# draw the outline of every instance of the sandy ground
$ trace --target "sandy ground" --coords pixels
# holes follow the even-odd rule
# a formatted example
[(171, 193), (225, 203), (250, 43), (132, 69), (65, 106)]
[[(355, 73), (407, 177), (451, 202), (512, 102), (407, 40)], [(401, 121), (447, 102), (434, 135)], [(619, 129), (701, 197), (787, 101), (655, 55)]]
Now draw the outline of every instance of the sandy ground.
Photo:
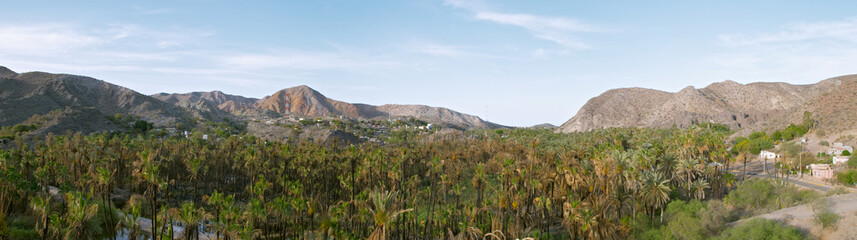
[[(815, 214), (809, 204), (801, 205), (789, 208), (782, 209), (774, 212), (757, 216), (782, 222), (788, 225), (796, 227), (814, 239), (852, 239), (857, 240), (857, 193), (849, 193), (851, 194), (838, 195), (825, 198), (830, 204), (830, 210), (841, 217), (833, 228), (824, 229), (815, 219)], [(745, 219), (735, 223), (739, 224), (750, 219)]]

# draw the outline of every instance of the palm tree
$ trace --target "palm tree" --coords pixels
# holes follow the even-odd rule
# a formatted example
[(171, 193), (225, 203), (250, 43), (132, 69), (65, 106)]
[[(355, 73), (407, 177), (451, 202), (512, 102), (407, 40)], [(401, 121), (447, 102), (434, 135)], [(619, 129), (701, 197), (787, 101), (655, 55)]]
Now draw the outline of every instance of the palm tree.
[(67, 209), (66, 215), (61, 219), (55, 219), (61, 221), (62, 221), (64, 228), (62, 229), (60, 234), (64, 240), (81, 239), (87, 239), (91, 238), (93, 233), (87, 226), (88, 221), (96, 215), (98, 211), (98, 205), (92, 202), (89, 195), (85, 195), (79, 192), (75, 192), (73, 193), (66, 193)]
[(199, 239), (199, 233), (198, 229), (200, 224), (203, 220), (205, 215), (203, 208), (196, 208), (193, 202), (186, 202), (182, 204), (180, 209), (174, 208), (170, 209), (170, 214), (177, 217), (182, 224), (182, 237), (188, 240), (195, 239)]
[[(102, 167), (98, 167), (95, 176), (95, 180), (98, 191), (101, 193), (102, 202), (106, 205), (104, 207), (106, 211), (102, 212), (105, 221), (105, 225), (108, 226), (107, 229), (112, 229), (109, 227), (114, 225), (114, 216), (115, 216), (113, 208), (110, 204), (109, 196), (111, 192), (111, 185), (113, 173), (106, 168)], [(114, 238), (115, 238), (115, 234), (111, 234)]]
[(198, 194), (198, 187), (199, 189), (198, 182), (199, 176), (201, 171), (203, 171), (204, 162), (205, 158), (191, 158), (185, 161), (186, 167), (190, 174), (189, 179), (193, 184), (194, 191), (194, 195), (191, 199), (195, 199)]
[(691, 184), (690, 189), (691, 193), (692, 193), (694, 198), (701, 201), (705, 198), (705, 190), (709, 188), (709, 186), (708, 182), (704, 179), (697, 179)]
[(225, 200), (222, 193), (215, 191), (211, 195), (207, 195), (203, 197), (203, 201), (209, 206), (213, 209), (212, 216), (215, 218), (213, 222), (210, 222), (211, 227), (215, 233), (215, 238), (219, 238), (225, 228), (225, 224), (222, 223), (221, 214), (222, 205)]
[(151, 231), (155, 240), (158, 240), (158, 234), (153, 234), (158, 232), (157, 227), (157, 214), (158, 204), (157, 200), (158, 194), (158, 190), (164, 184), (159, 175), (159, 165), (154, 160), (154, 156), (148, 151), (140, 152), (141, 166), (135, 171), (134, 175), (138, 176), (142, 182), (146, 184), (147, 186), (145, 193), (149, 198), (151, 208), (151, 216), (152, 222)]
[(691, 183), (693, 179), (697, 176), (697, 170), (699, 165), (700, 165), (698, 160), (694, 158), (686, 158), (680, 160), (676, 166), (676, 172), (678, 176), (679, 180), (683, 181), (685, 195), (688, 199), (692, 193), (690, 192), (691, 187)]
[(31, 199), (30, 204), (31, 208), (38, 217), (38, 220), (36, 224), (36, 229), (39, 235), (42, 239), (46, 239), (50, 238), (49, 231), (49, 215), (51, 215), (51, 196), (48, 194), (41, 194)]
[(123, 227), (127, 229), (128, 240), (136, 240), (142, 233), (142, 228), (139, 222), (140, 217), (142, 216), (141, 209), (141, 205), (138, 203), (133, 203), (129, 206), (130, 210), (129, 213), (123, 214), (121, 219), (117, 224), (115, 228), (117, 231), (123, 228)]
[(652, 209), (652, 216), (654, 219), (654, 210), (660, 208), (661, 210), (661, 214), (660, 218), (662, 223), (663, 217), (663, 207), (670, 199), (669, 195), (670, 189), (668, 185), (669, 180), (663, 178), (660, 173), (656, 172), (647, 171), (642, 174), (643, 182), (640, 193), (643, 203)]
[(375, 223), (375, 229), (370, 235), (369, 239), (373, 239), (382, 240), (387, 239), (389, 232), (389, 226), (403, 213), (411, 211), (413, 209), (398, 210), (395, 200), (397, 192), (385, 191), (374, 191), (370, 193), (370, 202), (366, 206), (372, 215)]

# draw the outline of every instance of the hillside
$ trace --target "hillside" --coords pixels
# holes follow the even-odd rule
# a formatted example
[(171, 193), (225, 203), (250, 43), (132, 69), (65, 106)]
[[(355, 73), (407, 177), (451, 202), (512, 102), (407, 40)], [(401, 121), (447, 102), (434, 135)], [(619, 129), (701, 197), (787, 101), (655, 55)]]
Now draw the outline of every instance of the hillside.
[(151, 96), (165, 102), (188, 108), (202, 110), (215, 110), (204, 106), (216, 106), (217, 109), (237, 115), (243, 115), (252, 110), (269, 112), (281, 116), (312, 117), (343, 116), (355, 119), (382, 119), (403, 117), (420, 119), (428, 122), (453, 125), (468, 129), (477, 128), (500, 128), (504, 126), (485, 121), (478, 117), (458, 112), (445, 108), (420, 105), (407, 105), (389, 104), (378, 106), (363, 104), (354, 104), (331, 99), (305, 85), (280, 90), (261, 99), (257, 99), (225, 94), (219, 91), (211, 92), (198, 92), (183, 94), (170, 94), (162, 93)]
[(231, 112), (253, 108), (258, 99), (250, 98), (246, 98), (241, 96), (225, 94), (225, 93), (218, 91), (214, 91), (210, 92), (195, 92), (183, 94), (171, 94), (163, 93), (152, 95), (150, 96), (152, 97), (171, 104), (178, 104), (178, 105), (203, 101), (224, 111)]
[[(67, 130), (101, 130), (114, 128), (105, 117), (119, 114), (136, 116), (159, 125), (169, 125), (188, 117), (188, 113), (182, 109), (126, 88), (92, 78), (65, 74), (53, 74), (41, 72), (33, 72), (18, 74), (4, 67), (0, 71), (0, 125), (7, 126), (24, 122), (36, 115), (40, 116), (51, 115), (49, 125), (41, 127), (56, 133), (63, 132)], [(69, 126), (64, 128), (58, 126)]]
[(784, 83), (760, 83), (742, 84), (732, 81), (715, 83), (700, 89), (687, 87), (676, 93), (671, 93), (652, 89), (634, 88), (613, 89), (591, 99), (579, 110), (577, 114), (558, 128), (557, 132), (573, 132), (614, 127), (653, 127), (658, 128), (675, 126), (684, 127), (701, 122), (713, 122), (725, 124), (734, 129), (743, 130), (765, 130), (784, 127), (789, 124), (799, 122), (804, 111), (812, 111), (820, 129), (833, 131), (847, 128), (857, 123), (857, 116), (854, 110), (857, 97), (857, 76), (849, 75), (828, 79), (811, 85), (795, 85)]

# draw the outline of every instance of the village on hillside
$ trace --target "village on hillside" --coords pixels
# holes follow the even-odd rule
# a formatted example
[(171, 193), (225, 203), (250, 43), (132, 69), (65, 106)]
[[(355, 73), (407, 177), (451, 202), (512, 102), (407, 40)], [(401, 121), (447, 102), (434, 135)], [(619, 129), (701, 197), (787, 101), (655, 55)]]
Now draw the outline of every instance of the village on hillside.
[[(764, 171), (767, 173), (775, 168), (780, 169), (789, 169), (787, 173), (796, 177), (803, 177), (807, 176), (824, 182), (833, 183), (839, 182), (848, 185), (853, 185), (849, 175), (849, 169), (854, 167), (849, 165), (857, 165), (857, 157), (853, 158), (854, 148), (841, 142), (837, 142), (829, 143), (823, 140), (814, 140), (804, 137), (792, 143), (788, 142), (782, 144), (775, 149), (761, 150), (756, 159), (765, 162), (763, 167), (767, 167)], [(791, 146), (786, 144), (790, 144), (799, 146), (797, 155), (793, 150), (788, 150)], [(802, 166), (802, 169), (798, 170), (788, 165), (793, 165)], [(773, 164), (773, 167), (766, 166)], [(752, 175), (756, 173), (749, 173)]]

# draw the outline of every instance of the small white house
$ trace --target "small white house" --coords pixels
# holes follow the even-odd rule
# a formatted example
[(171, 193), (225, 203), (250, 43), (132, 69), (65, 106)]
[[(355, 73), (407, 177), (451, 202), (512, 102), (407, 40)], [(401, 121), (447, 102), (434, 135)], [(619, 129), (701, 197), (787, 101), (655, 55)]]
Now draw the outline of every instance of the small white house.
[(834, 156), (833, 159), (833, 163), (836, 164), (845, 163), (849, 160), (849, 156)]
[(208, 140), (208, 136), (209, 135), (205, 134), (203, 135), (202, 136), (203, 141), (204, 140)]
[(842, 143), (837, 142), (833, 144), (833, 146), (828, 149), (828, 154), (833, 155), (841, 155), (844, 151), (848, 151), (849, 153), (853, 153), (853, 148), (850, 146), (845, 145)]
[(760, 152), (759, 158), (766, 159), (776, 159), (781, 157), (782, 156), (773, 152), (763, 150), (763, 151)]

